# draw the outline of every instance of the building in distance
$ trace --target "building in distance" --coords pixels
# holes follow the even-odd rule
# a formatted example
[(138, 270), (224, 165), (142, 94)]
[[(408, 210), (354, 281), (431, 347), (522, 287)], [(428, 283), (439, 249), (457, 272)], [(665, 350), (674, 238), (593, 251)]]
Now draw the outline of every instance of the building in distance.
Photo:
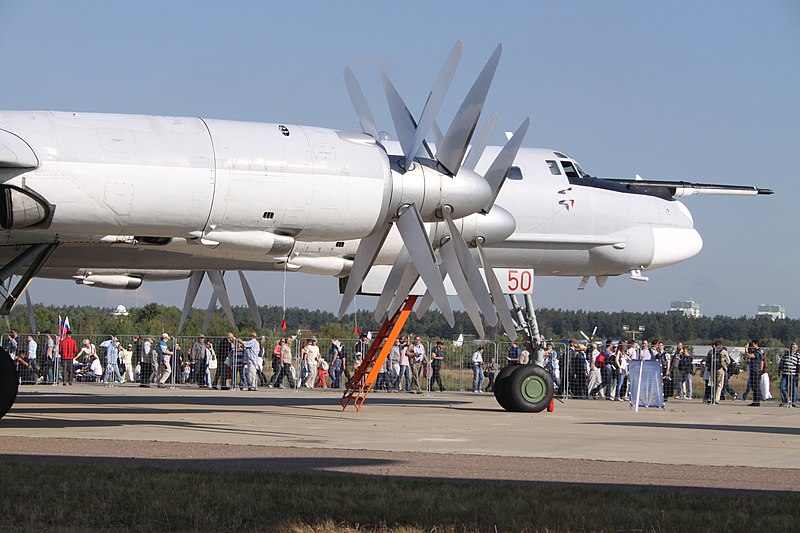
[(777, 304), (760, 304), (758, 307), (757, 317), (765, 316), (773, 320), (786, 318), (785, 308), (781, 305)]
[(700, 309), (700, 305), (696, 302), (692, 300), (677, 300), (671, 302), (669, 311), (667, 311), (667, 315), (673, 315), (693, 317), (697, 318), (702, 316)]
[(115, 317), (129, 316), (129, 313), (124, 305), (118, 305), (115, 309), (111, 311), (110, 316)]

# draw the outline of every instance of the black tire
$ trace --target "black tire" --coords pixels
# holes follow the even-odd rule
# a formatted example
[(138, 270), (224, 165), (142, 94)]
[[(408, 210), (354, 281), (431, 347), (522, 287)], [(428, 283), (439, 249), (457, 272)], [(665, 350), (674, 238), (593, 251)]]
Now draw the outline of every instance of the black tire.
[(513, 404), (510, 399), (509, 388), (510, 377), (513, 372), (520, 367), (515, 365), (509, 365), (502, 368), (497, 374), (494, 380), (493, 388), (495, 397), (498, 403), (507, 411), (513, 411)]
[(9, 354), (4, 348), (0, 347), (0, 419), (11, 409), (17, 395), (19, 386), (19, 378), (16, 367)]
[(511, 405), (511, 410), (519, 412), (540, 412), (547, 408), (554, 394), (554, 387), (551, 377), (543, 368), (535, 365), (523, 365), (511, 375), (507, 385), (508, 395)]

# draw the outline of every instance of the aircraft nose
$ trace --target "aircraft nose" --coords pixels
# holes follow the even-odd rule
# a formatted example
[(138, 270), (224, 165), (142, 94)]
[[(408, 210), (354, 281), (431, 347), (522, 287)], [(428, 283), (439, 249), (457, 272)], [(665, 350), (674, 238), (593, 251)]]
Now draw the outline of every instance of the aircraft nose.
[(700, 234), (693, 228), (653, 228), (654, 254), (648, 269), (654, 269), (669, 266), (686, 260), (698, 254), (702, 248), (703, 243)]

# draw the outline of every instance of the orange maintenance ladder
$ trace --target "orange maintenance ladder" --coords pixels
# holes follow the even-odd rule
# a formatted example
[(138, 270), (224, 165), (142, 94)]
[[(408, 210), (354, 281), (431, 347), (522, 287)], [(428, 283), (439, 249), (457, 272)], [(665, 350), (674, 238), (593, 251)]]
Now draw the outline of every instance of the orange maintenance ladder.
[(375, 382), (379, 372), (405, 324), (418, 297), (412, 295), (407, 298), (401, 307), (392, 317), (385, 320), (363, 360), (347, 384), (347, 388), (340, 401), (344, 411), (351, 401), (358, 412)]

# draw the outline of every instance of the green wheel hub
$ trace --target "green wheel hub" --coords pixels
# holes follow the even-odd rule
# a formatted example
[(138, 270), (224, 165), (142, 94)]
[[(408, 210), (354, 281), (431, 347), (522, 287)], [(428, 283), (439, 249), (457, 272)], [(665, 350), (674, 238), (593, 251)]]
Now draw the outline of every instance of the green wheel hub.
[(533, 403), (537, 403), (545, 398), (547, 394), (547, 388), (546, 384), (542, 378), (536, 375), (531, 375), (524, 379), (521, 386), (521, 392), (526, 401)]

